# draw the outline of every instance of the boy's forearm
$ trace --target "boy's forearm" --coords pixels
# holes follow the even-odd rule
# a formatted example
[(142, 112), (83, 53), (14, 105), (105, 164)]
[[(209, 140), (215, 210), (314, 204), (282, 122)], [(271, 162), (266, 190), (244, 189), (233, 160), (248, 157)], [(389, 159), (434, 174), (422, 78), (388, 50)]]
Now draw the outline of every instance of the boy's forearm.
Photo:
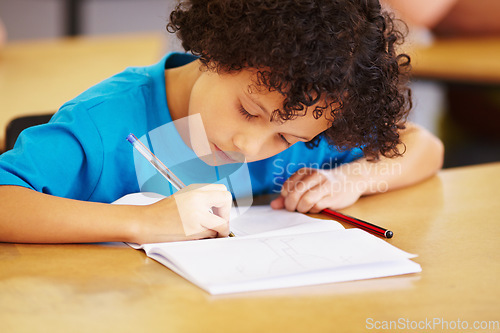
[(402, 157), (389, 158), (381, 157), (378, 162), (370, 162), (364, 159), (340, 166), (340, 171), (354, 182), (362, 182), (363, 195), (373, 194), (395, 189), (414, 184), (427, 178), (433, 175), (442, 167), (444, 150), (442, 142), (437, 138), (426, 130), (416, 125), (408, 124), (407, 128), (401, 134), (401, 139), (407, 148), (401, 145), (400, 151), (404, 152)]
[(67, 199), (44, 194), (26, 188), (15, 186), (0, 186), (0, 209), (2, 213), (0, 217), (0, 241), (5, 242), (34, 243), (73, 243), (111, 241), (133, 241), (133, 237), (137, 223), (134, 219), (138, 216), (138, 207), (128, 206), (120, 206)]

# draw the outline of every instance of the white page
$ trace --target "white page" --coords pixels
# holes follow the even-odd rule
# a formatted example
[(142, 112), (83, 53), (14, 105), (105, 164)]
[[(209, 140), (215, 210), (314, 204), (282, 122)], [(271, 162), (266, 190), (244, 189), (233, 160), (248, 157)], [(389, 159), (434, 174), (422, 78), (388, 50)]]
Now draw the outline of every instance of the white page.
[[(307, 273), (319, 273), (320, 271), (342, 269), (341, 281), (361, 279), (373, 275), (373, 263), (405, 261), (414, 256), (398, 249), (384, 241), (359, 229), (344, 230), (296, 235), (274, 236), (261, 238), (245, 237), (171, 243), (148, 244), (145, 248), (146, 252), (155, 259), (160, 255), (168, 259), (160, 261), (193, 282), (208, 290), (215, 288), (223, 291), (226, 287), (234, 291), (234, 285), (240, 285), (242, 291), (248, 291), (245, 286), (249, 284), (264, 289), (275, 288), (269, 284), (274, 278), (286, 276), (295, 276), (287, 279), (293, 281), (292, 285), (305, 285), (318, 283)], [(378, 270), (377, 277), (388, 275)], [(351, 271), (345, 268), (350, 266), (357, 268)], [(361, 267), (367, 263), (366, 270)], [(393, 275), (394, 266), (389, 274)], [(403, 270), (400, 274), (409, 272)]]
[(229, 284), (217, 284), (206, 286), (201, 285), (205, 290), (213, 295), (264, 290), (324, 284), (376, 278), (399, 275), (422, 272), (420, 265), (410, 260), (397, 260), (399, 261), (380, 262), (368, 264), (351, 266), (346, 266), (305, 273), (258, 280), (240, 282), (236, 282)]
[[(273, 210), (268, 206), (253, 206), (239, 217), (231, 220), (231, 228), (238, 237), (167, 243), (147, 244), (142, 245), (128, 244), (137, 249), (144, 249), (146, 254), (212, 294), (219, 294), (318, 284), (372, 278), (417, 272), (421, 271), (421, 266), (407, 259), (415, 256), (398, 249), (385, 241), (359, 229), (346, 230), (336, 221), (315, 219), (306, 215), (282, 210)], [(139, 205), (150, 204), (164, 197), (153, 193), (138, 193), (123, 197), (115, 204), (132, 204)]]
[(344, 229), (340, 223), (329, 219), (323, 220), (311, 217), (307, 215), (295, 212), (291, 212), (284, 209), (278, 210), (272, 209), (269, 205), (261, 206), (243, 207), (245, 213), (235, 218), (230, 220), (230, 228), (236, 236), (243, 236), (254, 235), (263, 236), (280, 235), (331, 230), (335, 230)]
[(213, 295), (275, 289), (304, 286), (376, 278), (422, 272), (420, 265), (410, 260), (385, 261), (359, 265), (343, 266), (334, 268), (275, 277), (240, 281), (232, 281), (228, 283), (221, 283), (207, 284), (181, 270), (179, 267), (162, 255), (155, 252), (155, 250), (150, 248), (149, 257), (157, 261), (191, 282)]

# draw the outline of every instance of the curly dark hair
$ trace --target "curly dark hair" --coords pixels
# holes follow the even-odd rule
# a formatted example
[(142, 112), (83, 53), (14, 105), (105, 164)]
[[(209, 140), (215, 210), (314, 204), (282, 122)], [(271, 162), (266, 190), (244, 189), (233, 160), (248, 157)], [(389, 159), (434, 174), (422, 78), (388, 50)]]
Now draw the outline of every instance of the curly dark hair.
[(395, 47), (403, 41), (404, 35), (396, 26), (394, 17), (383, 11), (378, 0), (192, 0), (179, 4), (171, 14), (167, 29), (179, 37), (185, 50), (199, 56), (202, 63), (209, 70), (225, 73), (251, 68), (257, 70), (256, 86), (281, 93), (284, 97), (283, 108), (274, 111), (272, 119), (285, 121), (305, 114), (306, 108), (315, 104), (321, 105), (312, 111), (316, 119), (329, 112), (332, 123), (330, 127), (309, 143), (309, 147), (315, 146), (323, 136), (329, 143), (342, 149), (361, 147), (366, 157), (375, 161), (381, 155), (390, 157), (402, 155), (397, 146), (401, 143), (399, 135), (411, 106), (411, 90), (406, 86), (410, 65), (410, 58), (405, 54), (397, 54)]

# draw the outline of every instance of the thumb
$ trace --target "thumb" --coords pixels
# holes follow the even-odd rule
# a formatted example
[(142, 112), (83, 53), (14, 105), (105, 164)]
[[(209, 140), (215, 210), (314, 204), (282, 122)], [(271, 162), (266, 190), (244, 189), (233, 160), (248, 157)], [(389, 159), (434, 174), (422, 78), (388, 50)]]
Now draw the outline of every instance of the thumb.
[(229, 234), (229, 225), (228, 221), (214, 214), (210, 213), (203, 219), (203, 220), (201, 224), (199, 224), (203, 227), (207, 228), (207, 229), (216, 231), (220, 237), (227, 237)]

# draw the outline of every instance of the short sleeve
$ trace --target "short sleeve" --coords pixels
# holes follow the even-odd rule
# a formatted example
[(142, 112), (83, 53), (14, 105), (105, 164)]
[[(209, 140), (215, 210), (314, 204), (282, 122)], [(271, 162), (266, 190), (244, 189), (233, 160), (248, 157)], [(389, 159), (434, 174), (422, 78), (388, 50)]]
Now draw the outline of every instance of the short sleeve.
[(14, 185), (26, 187), (47, 194), (81, 200), (87, 200), (91, 195), (99, 179), (103, 162), (103, 149), (99, 134), (93, 122), (84, 108), (73, 104), (66, 104), (54, 116), (48, 124), (31, 127), (23, 131), (19, 137), (13, 149), (6, 152), (0, 156), (0, 185)]

